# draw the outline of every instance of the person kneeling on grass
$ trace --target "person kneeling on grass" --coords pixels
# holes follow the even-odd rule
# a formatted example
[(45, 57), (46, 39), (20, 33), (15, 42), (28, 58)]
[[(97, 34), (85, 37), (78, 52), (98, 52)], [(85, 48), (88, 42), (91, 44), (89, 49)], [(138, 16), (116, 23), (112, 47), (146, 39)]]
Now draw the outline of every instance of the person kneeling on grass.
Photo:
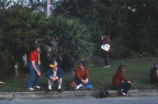
[(90, 82), (88, 76), (88, 70), (85, 66), (84, 62), (82, 61), (80, 61), (79, 66), (78, 68), (77, 66), (76, 73), (75, 81), (77, 85), (76, 84), (75, 90), (78, 90), (80, 88), (89, 89), (93, 89), (93, 87)]
[(116, 89), (119, 90), (121, 95), (126, 96), (128, 91), (131, 87), (132, 83), (126, 79), (123, 75), (126, 69), (124, 65), (120, 65), (118, 68), (117, 72), (114, 74), (112, 82), (113, 82), (113, 86), (115, 90)]
[(51, 61), (53, 62), (49, 65), (50, 69), (49, 67), (48, 71), (46, 75), (48, 78), (48, 90), (52, 90), (52, 84), (57, 82), (58, 84), (58, 91), (61, 92), (62, 92), (62, 88), (61, 90), (62, 84), (63, 74), (63, 70), (60, 68), (58, 66), (56, 61)]

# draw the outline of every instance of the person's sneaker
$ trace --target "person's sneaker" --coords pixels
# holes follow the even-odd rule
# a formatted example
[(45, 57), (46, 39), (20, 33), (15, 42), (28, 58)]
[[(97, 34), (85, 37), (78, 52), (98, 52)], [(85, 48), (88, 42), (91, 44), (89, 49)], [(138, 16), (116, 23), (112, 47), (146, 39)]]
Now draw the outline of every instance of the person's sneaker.
[(80, 90), (78, 89), (82, 88), (83, 85), (81, 84), (77, 85), (76, 84), (75, 90)]
[(48, 90), (51, 91), (52, 89), (52, 87), (50, 86), (48, 86)]
[(41, 87), (39, 86), (34, 86), (34, 88), (41, 89)]
[(49, 91), (53, 90), (51, 89), (53, 88), (48, 88)]
[(126, 96), (127, 94), (123, 92), (121, 92), (121, 95)]
[(29, 91), (34, 91), (34, 88), (28, 88)]
[(110, 68), (112, 66), (110, 65), (108, 65), (103, 67), (107, 68)]

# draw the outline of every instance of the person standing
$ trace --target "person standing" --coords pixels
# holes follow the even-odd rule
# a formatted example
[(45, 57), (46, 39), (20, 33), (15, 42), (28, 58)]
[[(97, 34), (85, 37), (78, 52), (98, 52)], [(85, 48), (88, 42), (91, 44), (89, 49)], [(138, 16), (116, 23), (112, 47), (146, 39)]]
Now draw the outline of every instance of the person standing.
[[(106, 51), (102, 50), (103, 55), (104, 59), (104, 67), (107, 68), (111, 67), (109, 63), (110, 58), (109, 60), (109, 54), (111, 50), (109, 48), (109, 51)], [(102, 43), (102, 44), (106, 44), (110, 45), (111, 43), (110, 38), (105, 34), (101, 37)]]
[(34, 88), (40, 89), (40, 86), (38, 84), (39, 79), (41, 75), (40, 68), (39, 66), (41, 65), (40, 58), (40, 46), (39, 45), (35, 45), (34, 50), (33, 48), (33, 52), (32, 50), (29, 57), (28, 67), (30, 72), (30, 77), (28, 83), (28, 88), (30, 91), (34, 91)]
[(131, 82), (124, 77), (123, 74), (124, 74), (126, 69), (124, 65), (120, 65), (118, 68), (117, 72), (114, 74), (112, 82), (113, 83), (113, 87), (114, 89), (118, 89), (119, 90), (121, 95), (126, 96), (128, 91), (131, 87), (132, 86), (132, 82)]
[(48, 78), (48, 90), (52, 90), (52, 84), (56, 83), (57, 81), (58, 87), (58, 91), (61, 92), (62, 92), (62, 86), (63, 74), (63, 70), (60, 68), (58, 66), (56, 61), (52, 61), (50, 65), (49, 64), (50, 69), (49, 67), (48, 71), (46, 75)]

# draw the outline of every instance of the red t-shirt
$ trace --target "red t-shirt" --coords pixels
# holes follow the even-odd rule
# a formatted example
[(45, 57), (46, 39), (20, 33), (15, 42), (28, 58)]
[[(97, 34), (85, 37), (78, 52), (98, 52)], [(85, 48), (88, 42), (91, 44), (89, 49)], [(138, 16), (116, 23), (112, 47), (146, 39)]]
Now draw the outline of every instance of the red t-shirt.
[(105, 44), (109, 44), (110, 46), (111, 42), (109, 37), (107, 37), (103, 39), (102, 43)]
[(117, 72), (113, 77), (112, 83), (113, 81), (113, 87), (117, 87), (122, 81), (127, 82), (129, 81), (123, 76), (124, 75), (120, 72)]
[(83, 78), (88, 78), (89, 74), (88, 76), (88, 69), (84, 67), (84, 70), (82, 70), (78, 67), (76, 70), (76, 77), (80, 80), (85, 79)]
[(38, 61), (38, 58), (40, 54), (40, 52), (31, 51), (33, 52), (30, 53), (29, 60), (30, 61), (36, 61), (34, 62)]

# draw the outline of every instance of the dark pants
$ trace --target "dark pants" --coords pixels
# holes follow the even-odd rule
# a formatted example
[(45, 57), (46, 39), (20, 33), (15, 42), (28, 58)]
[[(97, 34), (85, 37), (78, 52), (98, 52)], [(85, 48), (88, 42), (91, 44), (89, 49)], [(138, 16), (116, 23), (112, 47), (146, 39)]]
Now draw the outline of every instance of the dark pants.
[(118, 89), (122, 92), (127, 93), (130, 88), (131, 88), (131, 84), (130, 84), (126, 82), (121, 82), (118, 87)]
[(104, 60), (104, 64), (105, 66), (109, 65), (109, 59), (110, 61), (109, 57), (109, 53), (104, 51), (103, 52)]

